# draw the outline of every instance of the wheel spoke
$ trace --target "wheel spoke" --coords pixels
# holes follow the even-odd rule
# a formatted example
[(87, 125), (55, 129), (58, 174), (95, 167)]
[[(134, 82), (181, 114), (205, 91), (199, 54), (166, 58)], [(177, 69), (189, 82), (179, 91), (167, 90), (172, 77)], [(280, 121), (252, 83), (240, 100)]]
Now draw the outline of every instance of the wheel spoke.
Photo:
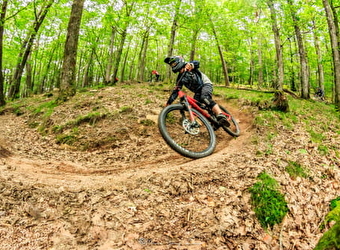
[(195, 115), (195, 121), (191, 121), (189, 115), (189, 111), (184, 111), (183, 107), (180, 105), (175, 108), (169, 108), (160, 115), (164, 115), (164, 119), (160, 119), (160, 130), (164, 138), (171, 147), (178, 152), (188, 157), (194, 158), (198, 158), (206, 156), (212, 153), (214, 148), (215, 148), (216, 140), (214, 132), (208, 121), (200, 114), (195, 110), (193, 111)]

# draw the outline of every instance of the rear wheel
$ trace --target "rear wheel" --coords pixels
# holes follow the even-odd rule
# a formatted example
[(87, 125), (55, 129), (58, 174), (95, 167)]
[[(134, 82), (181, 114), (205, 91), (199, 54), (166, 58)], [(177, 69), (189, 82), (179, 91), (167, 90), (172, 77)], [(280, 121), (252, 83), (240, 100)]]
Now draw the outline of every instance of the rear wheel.
[(216, 137), (213, 129), (208, 120), (196, 110), (192, 109), (195, 119), (193, 123), (190, 119), (188, 110), (182, 104), (173, 104), (163, 109), (159, 116), (158, 123), (159, 129), (162, 136), (168, 145), (174, 150), (184, 156), (195, 159), (205, 157), (209, 155), (214, 151), (216, 144)]
[(231, 117), (228, 120), (228, 121), (230, 124), (230, 126), (225, 126), (223, 125), (222, 127), (226, 132), (232, 136), (237, 137), (240, 135), (240, 128), (238, 122), (236, 120), (227, 109), (220, 105), (219, 105), (222, 111), (229, 115)]

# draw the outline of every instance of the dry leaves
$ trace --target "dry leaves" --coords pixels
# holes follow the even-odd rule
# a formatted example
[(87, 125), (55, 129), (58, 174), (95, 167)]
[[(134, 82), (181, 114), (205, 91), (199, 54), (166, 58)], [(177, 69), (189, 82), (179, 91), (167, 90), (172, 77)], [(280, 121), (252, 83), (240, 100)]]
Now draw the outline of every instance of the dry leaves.
[[(204, 159), (194, 161), (180, 156), (169, 148), (160, 137), (156, 125), (144, 125), (140, 122), (145, 119), (154, 120), (155, 116), (169, 93), (145, 94), (145, 89), (131, 88), (108, 88), (96, 91), (86, 98), (78, 95), (74, 101), (56, 109), (51, 119), (52, 124), (60, 124), (93, 111), (93, 107), (117, 114), (113, 120), (101, 120), (96, 126), (81, 126), (79, 145), (85, 141), (100, 142), (108, 136), (116, 136), (116, 142), (87, 151), (77, 151), (70, 147), (56, 144), (52, 136), (42, 136), (28, 126), (31, 117), (26, 116), (16, 117), (10, 114), (0, 115), (0, 180), (0, 249), (7, 249), (152, 249), (269, 249), (313, 249), (321, 236), (320, 225), (328, 211), (329, 201), (340, 195), (339, 159), (334, 155), (320, 155), (316, 145), (309, 140), (308, 133), (297, 126), (294, 132), (280, 128), (280, 134), (274, 138), (271, 155), (257, 154), (267, 150), (268, 146), (264, 141), (254, 145), (249, 140), (251, 133), (262, 133), (251, 129), (251, 116), (234, 108), (234, 113), (241, 121), (244, 134), (236, 140), (223, 133), (218, 134), (219, 145), (213, 155)], [(256, 181), (256, 176), (264, 170), (268, 171), (279, 183), (288, 203), (290, 212), (282, 224), (269, 231), (264, 231), (257, 221), (251, 206), (248, 190)], [(310, 178), (291, 179), (285, 170), (289, 161), (298, 162), (309, 169)], [(326, 135), (331, 146), (339, 141), (339, 135), (331, 131)], [(122, 107), (132, 107), (131, 113), (121, 113)], [(146, 105), (145, 98), (150, 99)]]

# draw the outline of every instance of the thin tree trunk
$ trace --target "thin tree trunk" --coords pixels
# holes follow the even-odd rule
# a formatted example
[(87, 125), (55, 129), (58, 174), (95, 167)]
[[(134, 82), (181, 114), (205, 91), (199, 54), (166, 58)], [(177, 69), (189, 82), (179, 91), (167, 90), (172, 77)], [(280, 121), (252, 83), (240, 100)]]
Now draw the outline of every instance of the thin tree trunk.
[(129, 19), (131, 14), (134, 7), (135, 2), (131, 3), (131, 5), (127, 5), (127, 3), (125, 3), (126, 14), (125, 19), (123, 26), (123, 30), (121, 32), (121, 38), (119, 46), (116, 54), (116, 58), (114, 66), (112, 78), (114, 82), (116, 78), (117, 78), (119, 66), (121, 61), (123, 49), (125, 44), (125, 42), (127, 35), (127, 30), (130, 23)]
[(255, 69), (254, 71), (255, 66), (254, 57), (254, 52), (252, 48), (252, 45), (253, 39), (251, 36), (250, 40), (249, 45), (251, 51), (250, 52), (250, 56), (249, 71), (248, 85), (252, 86), (254, 82), (254, 73)]
[(112, 80), (111, 76), (113, 65), (114, 52), (114, 48), (115, 36), (117, 31), (115, 26), (112, 26), (111, 32), (111, 36), (109, 50), (108, 61), (106, 69), (105, 78), (105, 84), (110, 84), (113, 79)]
[(143, 51), (143, 55), (142, 59), (143, 57), (142, 63), (140, 68), (141, 76), (142, 76), (141, 79), (142, 82), (145, 81), (145, 70), (146, 64), (147, 52), (149, 41), (149, 33), (147, 34), (146, 35), (145, 45)]
[[(170, 56), (172, 56), (173, 55), (176, 33), (178, 26), (178, 19), (180, 8), (182, 1), (183, 0), (178, 0), (176, 4), (175, 12), (174, 17), (172, 24), (171, 29), (170, 39), (168, 47), (168, 51), (167, 55)], [(168, 67), (167, 68), (166, 80), (169, 80), (171, 77), (171, 69), (172, 68)]]
[(32, 72), (32, 64), (31, 66), (30, 62), (27, 62), (25, 67), (26, 69), (26, 81), (25, 90), (22, 94), (23, 97), (27, 97), (31, 95), (33, 89), (33, 85), (32, 78), (33, 77)]
[(324, 70), (322, 60), (323, 60), (322, 53), (320, 48), (320, 44), (319, 37), (318, 37), (315, 25), (315, 23), (313, 23), (313, 24), (314, 44), (317, 57), (317, 66), (318, 70), (317, 74), (318, 78), (317, 81), (318, 87), (324, 90)]
[[(47, 87), (50, 91), (52, 89), (53, 85), (53, 78), (51, 78), (51, 76), (50, 72), (54, 72), (55, 71), (51, 70), (51, 64), (53, 61), (54, 54), (57, 48), (56, 46), (54, 47), (53, 47), (49, 54), (48, 61), (44, 72), (42, 77), (40, 89), (38, 93), (42, 93), (43, 88), (46, 86), (49, 86)], [(56, 85), (55, 87), (57, 87)]]
[(339, 41), (339, 36), (338, 38), (339, 31), (333, 15), (332, 8), (328, 0), (322, 0), (326, 15), (329, 31), (330, 38), (331, 42), (333, 58), (334, 72), (334, 101), (336, 106), (340, 111), (340, 64)]
[[(133, 64), (134, 65), (130, 65), (129, 69), (128, 80), (136, 79), (137, 77), (138, 71), (137, 67)], [(131, 59), (129, 59), (133, 62), (136, 62), (134, 61), (138, 60), (138, 54), (136, 53), (131, 53), (133, 54)], [(131, 50), (136, 51), (137, 51), (138, 47), (139, 47), (137, 43), (136, 43), (133, 49)], [(129, 43), (129, 49), (131, 45), (131, 40)], [(125, 66), (124, 64), (123, 68)]]
[(61, 74), (61, 78), (59, 94), (57, 101), (62, 102), (67, 101), (71, 97), (75, 95), (76, 91), (75, 80), (76, 60), (78, 44), (78, 39), (83, 10), (84, 0), (74, 0), (73, 3), (70, 17), (68, 25), (67, 36), (64, 49), (64, 56), (62, 69)]
[(117, 79), (118, 71), (121, 59), (124, 46), (127, 34), (127, 28), (122, 32), (121, 37), (120, 45), (117, 51), (115, 65), (114, 63), (114, 68), (112, 76), (112, 80), (114, 84), (116, 77)]
[(150, 27), (147, 27), (144, 34), (143, 34), (141, 50), (140, 49), (139, 57), (138, 78), (137, 76), (138, 81), (142, 82), (144, 81), (145, 71), (146, 59), (146, 55), (148, 47), (149, 31)]
[(3, 42), (4, 26), (7, 8), (8, 0), (3, 0), (1, 7), (0, 20), (0, 106), (4, 106), (6, 104), (4, 94), (4, 84), (3, 65)]
[(288, 38), (289, 44), (290, 60), (290, 66), (291, 64), (290, 72), (289, 77), (290, 75), (290, 89), (293, 91), (297, 91), (297, 88), (295, 80), (295, 73), (294, 60), (294, 56), (295, 52), (293, 50), (292, 45), (292, 41), (289, 39)]
[(264, 81), (263, 70), (263, 60), (262, 49), (262, 45), (261, 38), (259, 38), (258, 41), (258, 63), (259, 67), (258, 72), (258, 86), (259, 88), (262, 87)]
[(277, 15), (274, 6), (273, 0), (267, 0), (267, 4), (270, 10), (272, 23), (272, 29), (274, 34), (274, 38), (276, 53), (276, 62), (277, 66), (276, 73), (277, 78), (275, 80), (274, 78), (275, 89), (279, 90), (283, 90), (284, 76), (284, 75), (283, 52), (281, 42), (280, 34), (276, 16)]
[(290, 7), (290, 13), (293, 21), (295, 33), (297, 40), (299, 54), (300, 62), (300, 69), (301, 89), (301, 97), (305, 99), (309, 99), (310, 98), (309, 77), (309, 73), (307, 59), (307, 53), (306, 53), (302, 35), (300, 28), (298, 24), (298, 19), (296, 15), (296, 11), (293, 8), (293, 4), (292, 0), (287, 0), (287, 2)]
[(21, 79), (24, 71), (25, 65), (29, 56), (31, 52), (32, 47), (37, 34), (48, 12), (54, 1), (55, 0), (50, 0), (41, 10), (37, 16), (37, 18), (34, 23), (33, 30), (29, 33), (27, 37), (24, 41), (22, 46), (21, 51), (18, 57), (18, 63), (14, 72), (12, 80), (10, 84), (11, 85), (9, 91), (9, 98), (13, 99), (14, 98), (19, 94), (20, 88)]
[(90, 86), (93, 80), (93, 71), (92, 73), (91, 68), (93, 61), (93, 60), (95, 53), (95, 48), (93, 45), (89, 58), (88, 56), (88, 60), (85, 66), (85, 67), (84, 71), (83, 69), (84, 75), (82, 83), (82, 87), (86, 87)]
[(196, 43), (198, 38), (199, 31), (200, 30), (197, 29), (193, 30), (193, 31), (191, 43), (190, 57), (190, 61), (193, 61), (195, 58), (196, 47)]
[(218, 49), (220, 57), (220, 58), (222, 65), (223, 72), (225, 80), (225, 86), (230, 86), (229, 78), (228, 73), (228, 69), (226, 61), (224, 58), (223, 53), (222, 47), (219, 42), (216, 31), (215, 27), (211, 19), (210, 20), (210, 21), (212, 29), (214, 36)]
[(124, 79), (125, 68), (126, 68), (128, 56), (129, 54), (131, 42), (130, 42), (126, 52), (125, 55), (122, 68), (121, 70), (120, 81), (123, 81)]

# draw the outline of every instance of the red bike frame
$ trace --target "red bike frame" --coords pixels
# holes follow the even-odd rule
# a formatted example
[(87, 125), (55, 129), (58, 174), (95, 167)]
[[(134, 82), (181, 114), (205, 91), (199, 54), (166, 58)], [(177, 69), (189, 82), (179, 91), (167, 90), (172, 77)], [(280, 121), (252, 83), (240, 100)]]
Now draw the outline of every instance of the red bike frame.
[[(178, 92), (178, 96), (186, 101), (189, 108), (190, 118), (191, 121), (194, 121), (194, 115), (192, 111), (191, 113), (190, 107), (192, 107), (196, 109), (198, 111), (210, 121), (212, 121), (216, 122), (207, 111), (203, 110), (197, 103), (198, 103), (198, 101), (191, 97), (185, 94), (183, 91), (179, 90)], [(227, 120), (231, 120), (231, 116), (228, 114), (224, 112), (222, 113), (227, 116)]]

